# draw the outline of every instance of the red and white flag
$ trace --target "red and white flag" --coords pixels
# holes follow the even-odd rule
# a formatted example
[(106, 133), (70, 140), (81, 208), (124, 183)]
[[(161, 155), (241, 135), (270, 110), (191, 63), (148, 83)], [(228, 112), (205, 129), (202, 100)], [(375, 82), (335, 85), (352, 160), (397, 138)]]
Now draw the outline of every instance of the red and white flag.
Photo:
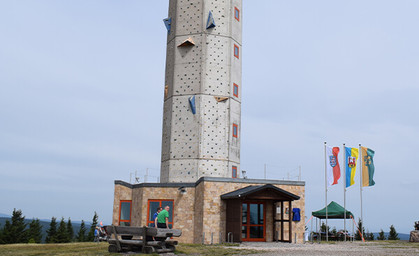
[(339, 147), (332, 147), (326, 146), (326, 158), (327, 179), (327, 183), (328, 187), (332, 186), (333, 185), (338, 184), (338, 180), (339, 180), (341, 176), (340, 172), (340, 168), (338, 160)]

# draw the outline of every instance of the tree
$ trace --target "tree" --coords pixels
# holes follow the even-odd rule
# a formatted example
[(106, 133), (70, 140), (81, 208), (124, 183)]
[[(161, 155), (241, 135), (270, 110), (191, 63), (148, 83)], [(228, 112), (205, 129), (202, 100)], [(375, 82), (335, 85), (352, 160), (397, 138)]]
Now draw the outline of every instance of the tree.
[(388, 235), (388, 240), (400, 240), (400, 237), (399, 239), (398, 234), (394, 226), (392, 224), (390, 227), (389, 237)]
[(29, 224), (28, 235), (28, 242), (30, 241), (34, 243), (41, 243), (42, 241), (42, 227), (40, 223), (39, 219), (33, 219), (31, 223)]
[(22, 212), (23, 211), (14, 209), (12, 215), (11, 222), (7, 220), (3, 229), (1, 233), (2, 233), (1, 237), (2, 243), (8, 244), (19, 243), (25, 243), (28, 241), (27, 236), (27, 230), (25, 230), (27, 225), (25, 222), (25, 218), (26, 217), (22, 216)]
[(69, 242), (72, 242), (74, 238), (74, 231), (71, 221), (71, 220), (69, 217), (67, 224), (67, 233)]
[(365, 239), (368, 240), (373, 241), (375, 238), (374, 234), (371, 232), (369, 232), (368, 229), (365, 235)]
[(69, 242), (68, 239), (68, 234), (65, 221), (64, 222), (64, 218), (62, 218), (60, 222), (59, 226), (57, 230), (56, 237), (56, 243), (65, 243)]
[(383, 230), (381, 228), (381, 232), (380, 230), (378, 237), (377, 238), (377, 240), (386, 240), (386, 238)]
[[(321, 228), (321, 232), (326, 232), (326, 224), (323, 222), (321, 225), (320, 230)], [(330, 227), (328, 225), (327, 227), (327, 231), (329, 232), (330, 231)]]
[(89, 232), (87, 236), (86, 241), (90, 241), (88, 242), (94, 241), (94, 236), (95, 238), (94, 234), (96, 227), (98, 223), (98, 216), (96, 212), (94, 212), (94, 215), (92, 220), (92, 224), (90, 228)]
[(361, 220), (362, 219), (359, 219), (358, 224), (358, 229), (355, 234), (355, 240), (362, 240), (360, 232), (362, 232), (362, 234), (365, 234), (365, 227), (364, 229), (363, 224)]
[(76, 237), (76, 241), (79, 242), (84, 242), (86, 240), (85, 233), (86, 233), (86, 229), (84, 221), (82, 219), (81, 223), (80, 228)]
[(56, 218), (54, 217), (52, 217), (49, 229), (45, 232), (47, 232), (47, 234), (45, 242), (48, 243), (54, 243), (56, 242), (57, 228)]

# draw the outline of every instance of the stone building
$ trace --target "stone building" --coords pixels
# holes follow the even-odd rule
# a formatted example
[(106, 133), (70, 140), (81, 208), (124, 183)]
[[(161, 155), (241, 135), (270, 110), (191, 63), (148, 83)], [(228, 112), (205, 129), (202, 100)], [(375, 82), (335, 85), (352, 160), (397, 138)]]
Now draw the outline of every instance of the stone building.
[(170, 206), (170, 227), (183, 230), (179, 242), (196, 243), (216, 243), (229, 241), (270, 241), (303, 242), (305, 207), (305, 183), (301, 181), (265, 180), (240, 178), (241, 97), (242, 19), (242, 0), (170, 0), (168, 18), (164, 20), (168, 34), (167, 39), (166, 74), (164, 89), (164, 102), (162, 148), (160, 183), (131, 184), (121, 181), (115, 181), (115, 189), (113, 213), (113, 225), (138, 226), (150, 225), (154, 213), (158, 207)]

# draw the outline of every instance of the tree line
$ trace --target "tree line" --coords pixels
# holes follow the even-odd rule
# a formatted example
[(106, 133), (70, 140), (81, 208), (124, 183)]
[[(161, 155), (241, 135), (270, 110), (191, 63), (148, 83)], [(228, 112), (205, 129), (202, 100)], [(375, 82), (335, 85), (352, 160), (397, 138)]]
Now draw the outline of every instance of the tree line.
[[(398, 234), (394, 226), (392, 225), (391, 224), (390, 229), (388, 236), (386, 236), (382, 228), (378, 234), (378, 238), (377, 236), (376, 240), (400, 240), (400, 237), (399, 239)], [(365, 240), (371, 240), (369, 241), (375, 240), (375, 237), (373, 233), (368, 231), (366, 233), (361, 220), (359, 220), (358, 225), (358, 230), (362, 231)], [(361, 236), (359, 232), (359, 231), (355, 233), (355, 240), (361, 240)]]
[[(42, 226), (39, 219), (33, 219), (29, 224), (25, 222), (25, 216), (23, 216), (22, 211), (14, 209), (12, 215), (11, 220), (6, 220), (4, 227), (0, 229), (0, 244), (31, 243), (41, 243), (43, 238), (42, 230)], [(87, 242), (94, 241), (94, 235), (95, 229), (98, 223), (98, 216), (95, 211), (92, 221), (92, 224), (88, 230), (83, 220), (82, 220), (79, 231), (75, 235), (72, 223), (70, 218), (66, 221), (62, 217), (58, 224), (56, 217), (52, 217), (48, 228), (46, 232), (45, 243), (59, 243), (82, 242)]]
[[(400, 240), (400, 239), (396, 230), (394, 226), (392, 225), (390, 226), (390, 230), (388, 235), (387, 237), (382, 229), (381, 228), (381, 232), (378, 233), (378, 237), (376, 239), (374, 234), (374, 233), (368, 231), (366, 232), (362, 222), (359, 218), (359, 220), (357, 226), (358, 229), (355, 229), (355, 235), (354, 239), (357, 240), (362, 240), (361, 236), (360, 231), (362, 231), (365, 240), (367, 240), (371, 241), (377, 239), (375, 240)], [(333, 228), (330, 232), (330, 228), (328, 225), (326, 228), (326, 224), (323, 222), (320, 227), (320, 231), (325, 233), (327, 228), (328, 232), (335, 237), (339, 236), (338, 235), (336, 228)]]

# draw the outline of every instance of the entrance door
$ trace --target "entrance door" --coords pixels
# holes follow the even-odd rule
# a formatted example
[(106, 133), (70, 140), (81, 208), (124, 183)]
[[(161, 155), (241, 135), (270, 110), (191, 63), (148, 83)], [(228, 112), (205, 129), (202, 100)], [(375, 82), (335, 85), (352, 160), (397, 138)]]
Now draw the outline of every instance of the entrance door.
[(265, 218), (266, 214), (265, 211), (265, 207), (264, 203), (256, 202), (244, 202), (242, 205), (242, 241), (266, 241), (265, 236), (266, 232), (265, 223), (266, 223)]

